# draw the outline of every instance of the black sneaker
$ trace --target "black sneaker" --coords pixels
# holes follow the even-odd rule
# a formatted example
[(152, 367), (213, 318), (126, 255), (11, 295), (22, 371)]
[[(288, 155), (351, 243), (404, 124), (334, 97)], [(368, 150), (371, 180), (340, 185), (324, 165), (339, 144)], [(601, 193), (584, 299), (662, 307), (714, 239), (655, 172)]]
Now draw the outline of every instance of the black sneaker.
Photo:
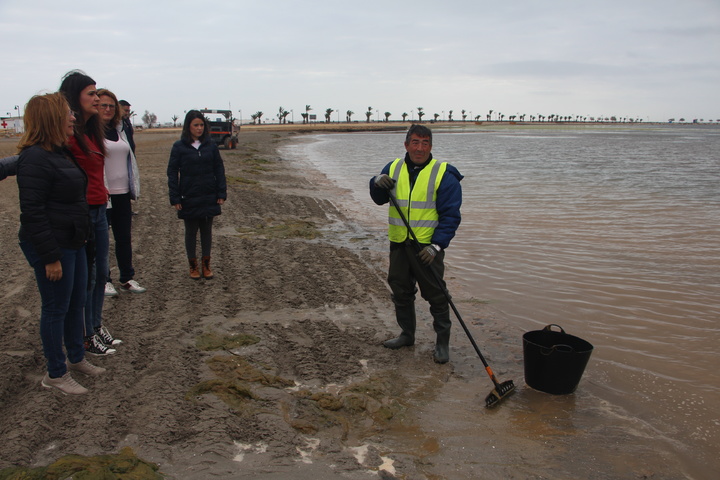
[(122, 340), (113, 337), (109, 331), (105, 326), (101, 326), (95, 330), (95, 335), (100, 338), (100, 339), (104, 345), (109, 346), (118, 345), (122, 343)]
[(105, 345), (97, 334), (86, 338), (85, 339), (85, 351), (90, 354), (100, 356), (115, 354), (116, 350)]

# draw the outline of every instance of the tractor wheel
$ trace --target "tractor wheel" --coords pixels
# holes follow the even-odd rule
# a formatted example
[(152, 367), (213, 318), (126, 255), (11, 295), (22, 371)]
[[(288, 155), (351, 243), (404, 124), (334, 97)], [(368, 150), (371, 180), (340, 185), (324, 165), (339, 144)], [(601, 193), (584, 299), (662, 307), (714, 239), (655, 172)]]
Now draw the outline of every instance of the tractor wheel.
[(224, 141), (224, 145), (225, 149), (229, 149), (231, 148), (231, 144), (232, 142), (230, 137), (226, 137)]

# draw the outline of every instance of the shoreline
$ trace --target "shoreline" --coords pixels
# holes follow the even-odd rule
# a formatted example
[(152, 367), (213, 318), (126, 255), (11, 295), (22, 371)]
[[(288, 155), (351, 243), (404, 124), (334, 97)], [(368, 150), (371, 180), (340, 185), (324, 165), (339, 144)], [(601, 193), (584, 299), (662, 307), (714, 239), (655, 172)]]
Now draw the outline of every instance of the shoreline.
[(116, 355), (90, 360), (108, 369), (108, 375), (97, 379), (79, 379), (92, 393), (72, 400), (39, 387), (44, 365), (38, 334), (39, 298), (32, 274), (17, 246), (17, 192), (13, 180), (0, 182), (3, 253), (0, 268), (12, 273), (0, 287), (0, 371), (0, 436), (0, 467), (49, 465), (68, 453), (89, 456), (91, 462), (129, 446), (138, 458), (156, 464), (168, 478), (199, 479), (211, 476), (264, 479), (363, 478), (369, 474), (383, 478), (589, 478), (602, 472), (608, 477), (676, 478), (683, 471), (670, 459), (649, 462), (635, 452), (596, 452), (593, 438), (572, 425), (572, 410), (586, 400), (583, 392), (564, 398), (548, 397), (523, 387), (518, 336), (487, 307), (461, 292), (454, 298), (471, 329), (482, 334), (482, 347), (501, 380), (513, 377), (519, 391), (495, 410), (485, 410), (483, 398), (493, 387), (458, 324), (452, 332), (450, 363), (439, 367), (432, 362), (433, 335), (425, 305), (418, 300), (418, 341), (415, 347), (391, 352), (380, 344), (396, 331), (386, 280), (385, 236), (368, 231), (344, 209), (337, 187), (321, 183), (322, 172), (302, 168), (280, 156), (277, 148), (302, 137), (296, 132), (259, 129), (240, 136), (238, 150), (223, 151), (229, 188), (228, 200), (215, 224), (212, 281), (194, 282), (188, 278), (180, 223), (168, 203), (165, 170), (170, 147), (178, 132), (141, 132), (136, 137), (143, 190), (133, 231), (137, 279), (149, 292), (106, 299), (104, 318), (111, 331), (124, 341)]

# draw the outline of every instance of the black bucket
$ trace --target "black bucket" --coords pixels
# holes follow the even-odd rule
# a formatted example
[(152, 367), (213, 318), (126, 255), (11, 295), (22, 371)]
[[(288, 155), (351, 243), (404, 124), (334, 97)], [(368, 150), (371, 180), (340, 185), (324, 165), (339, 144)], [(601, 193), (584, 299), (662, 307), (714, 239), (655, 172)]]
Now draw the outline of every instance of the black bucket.
[[(543, 392), (559, 395), (573, 393), (577, 387), (593, 350), (593, 345), (578, 337), (567, 334), (559, 325), (551, 324), (540, 330), (527, 332), (523, 336), (523, 345), (525, 380), (530, 387)], [(560, 328), (559, 332), (552, 330), (553, 326)]]

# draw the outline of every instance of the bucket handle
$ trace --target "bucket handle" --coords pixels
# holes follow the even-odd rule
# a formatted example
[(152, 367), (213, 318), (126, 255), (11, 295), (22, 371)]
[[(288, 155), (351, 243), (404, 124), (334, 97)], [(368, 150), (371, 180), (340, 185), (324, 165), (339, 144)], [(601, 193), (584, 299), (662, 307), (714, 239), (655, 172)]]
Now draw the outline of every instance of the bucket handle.
[(565, 334), (565, 333), (564, 329), (560, 326), (556, 324), (550, 324), (543, 328), (544, 331), (553, 331), (552, 328), (553, 326), (558, 328), (560, 331), (560, 333)]
[(563, 344), (556, 344), (551, 347), (547, 348), (541, 348), (541, 354), (548, 356), (552, 354), (553, 352), (557, 351), (563, 353), (574, 353), (575, 349), (571, 345)]

